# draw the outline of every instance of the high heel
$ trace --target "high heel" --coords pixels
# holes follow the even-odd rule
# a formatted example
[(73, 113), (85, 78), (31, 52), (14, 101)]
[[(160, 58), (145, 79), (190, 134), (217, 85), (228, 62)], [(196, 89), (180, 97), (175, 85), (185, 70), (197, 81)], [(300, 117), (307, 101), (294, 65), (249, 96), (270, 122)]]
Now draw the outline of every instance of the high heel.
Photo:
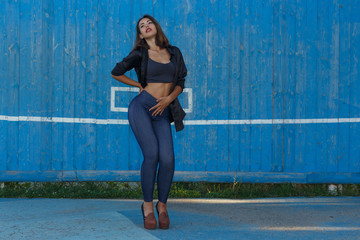
[(145, 217), (144, 213), (144, 209), (143, 207), (144, 203), (142, 203), (141, 208), (144, 221), (144, 228), (149, 229), (156, 229), (157, 223), (155, 216), (153, 212), (149, 214)]
[(170, 220), (168, 215), (167, 212), (161, 212), (163, 213), (159, 214), (158, 206), (159, 200), (156, 205), (156, 209), (158, 216), (159, 224), (159, 228), (162, 229), (167, 229), (169, 228)]

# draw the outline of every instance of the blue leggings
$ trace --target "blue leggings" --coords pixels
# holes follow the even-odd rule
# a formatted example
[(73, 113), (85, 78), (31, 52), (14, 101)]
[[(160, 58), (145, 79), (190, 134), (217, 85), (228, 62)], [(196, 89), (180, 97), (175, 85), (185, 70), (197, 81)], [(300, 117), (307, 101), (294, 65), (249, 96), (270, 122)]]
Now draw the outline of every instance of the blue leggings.
[(133, 132), (142, 151), (144, 158), (141, 168), (141, 184), (145, 203), (153, 201), (153, 193), (157, 168), (159, 162), (157, 178), (158, 194), (158, 200), (166, 204), (168, 197), (174, 173), (174, 157), (173, 142), (170, 122), (169, 118), (170, 114), (170, 108), (166, 107), (161, 115), (153, 116), (151, 115), (154, 110), (149, 111), (150, 108), (157, 104), (156, 99), (144, 89), (140, 94), (133, 98), (128, 108), (128, 115), (129, 123)]

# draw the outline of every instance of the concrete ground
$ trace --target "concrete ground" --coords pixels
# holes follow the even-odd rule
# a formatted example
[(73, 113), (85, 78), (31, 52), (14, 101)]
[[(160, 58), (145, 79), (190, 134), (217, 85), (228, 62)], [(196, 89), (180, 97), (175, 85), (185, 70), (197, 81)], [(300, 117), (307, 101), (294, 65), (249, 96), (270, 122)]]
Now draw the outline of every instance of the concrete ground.
[(95, 239), (144, 239), (148, 240), (157, 239), (194, 239), (198, 240), (223, 239), (315, 239), (360, 239), (360, 197), (319, 197), (315, 198), (275, 198), (240, 200), (218, 199), (168, 199), (168, 210), (171, 222), (169, 230), (147, 230), (143, 228), (142, 216), (140, 208), (142, 200), (106, 199), (48, 199), (40, 198), (32, 199), (0, 198), (0, 239), (37, 239), (82, 239), (86, 240)]

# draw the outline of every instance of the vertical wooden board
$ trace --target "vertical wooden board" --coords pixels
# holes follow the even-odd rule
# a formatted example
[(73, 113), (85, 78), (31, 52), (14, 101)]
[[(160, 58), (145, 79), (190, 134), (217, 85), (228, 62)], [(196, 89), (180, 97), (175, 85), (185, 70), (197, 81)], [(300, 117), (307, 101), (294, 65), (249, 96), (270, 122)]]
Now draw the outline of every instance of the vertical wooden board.
[[(239, 103), (241, 111), (239, 118), (244, 120), (251, 118), (251, 100), (250, 96), (251, 92), (250, 79), (250, 60), (249, 62), (250, 55), (250, 51), (249, 32), (251, 28), (249, 12), (250, 11), (249, 7), (251, 0), (247, 0), (241, 3), (240, 14), (241, 18), (239, 22), (239, 26), (241, 27), (240, 40), (239, 44), (240, 46), (240, 53), (236, 53), (240, 55), (240, 66), (239, 70), (240, 74), (240, 94), (241, 98)], [(239, 140), (240, 157), (238, 161), (240, 171), (251, 171), (251, 130), (252, 129), (251, 125), (240, 125), (240, 142)]]
[[(114, 13), (116, 8), (114, 4), (118, 4), (113, 1), (99, 1), (98, 10), (98, 23), (99, 27), (98, 32), (98, 43), (99, 69), (97, 72), (97, 79), (99, 79), (98, 86), (98, 96), (97, 100), (98, 104), (98, 118), (103, 119), (109, 119), (112, 114), (110, 114), (110, 95), (111, 87), (113, 83), (113, 79), (110, 80), (110, 73), (115, 64), (109, 56), (109, 53), (113, 54), (112, 42), (119, 38), (119, 29), (115, 29), (116, 26), (114, 18)], [(114, 156), (114, 149), (111, 148), (113, 139), (112, 138), (111, 129), (113, 126), (105, 124), (107, 125), (97, 125), (97, 133), (96, 137), (97, 145), (97, 170), (109, 170), (111, 165), (112, 160), (111, 156)]]
[[(5, 64), (1, 64), (5, 67), (5, 81), (1, 81), (6, 85), (5, 91), (6, 91), (4, 104), (0, 104), (6, 107), (6, 113), (10, 116), (19, 116), (20, 70), (20, 57), (21, 59), (20, 50), (20, 3), (18, 2), (11, 1), (6, 3), (6, 8), (1, 10), (4, 11), (5, 28), (4, 28), (7, 38), (3, 42), (5, 49), (4, 54), (6, 51), (6, 59)], [(19, 163), (19, 122), (7, 122), (7, 133), (9, 137), (7, 140), (7, 151), (6, 166), (6, 170), (17, 170)]]
[[(261, 55), (261, 44), (263, 31), (262, 20), (261, 12), (263, 7), (260, 1), (250, 1), (249, 10), (250, 24), (250, 28), (248, 32), (249, 40), (249, 54), (250, 52), (249, 61), (249, 70), (250, 92), (250, 119), (259, 119), (261, 114), (260, 115), (259, 105), (263, 100), (263, 96), (261, 96), (261, 71), (263, 71), (260, 61)], [(261, 125), (252, 125), (251, 128), (250, 148), (251, 154), (251, 171), (258, 172), (261, 168), (261, 149), (260, 145), (262, 141), (261, 129)]]
[[(41, 95), (40, 87), (42, 75), (41, 75), (42, 33), (42, 9), (41, 2), (37, 1), (35, 1), (28, 3), (23, 3), (20, 5), (21, 9), (20, 26), (21, 31), (20, 38), (21, 47), (23, 54), (20, 51), (20, 62), (22, 66), (28, 66), (20, 69), (20, 77), (21, 81), (20, 90), (20, 107), (19, 114), (23, 116), (35, 116), (41, 113)], [(19, 124), (19, 170), (40, 170), (40, 137), (41, 139), (40, 130), (41, 125), (37, 122), (23, 122)]]
[[(216, 13), (216, 19), (218, 24), (216, 25), (215, 30), (219, 36), (218, 43), (213, 47), (218, 49), (219, 55), (216, 60), (215, 76), (218, 76), (216, 80), (217, 85), (216, 87), (217, 103), (217, 111), (215, 115), (216, 119), (229, 119), (229, 95), (230, 67), (229, 63), (231, 47), (229, 43), (230, 39), (230, 33), (232, 28), (230, 26), (230, 0), (224, 1), (218, 0), (216, 3), (216, 9), (219, 9)], [(216, 157), (217, 164), (216, 171), (229, 171), (229, 130), (228, 125), (217, 125), (217, 139), (215, 144), (218, 146)]]
[[(3, 44), (0, 45), (0, 50), (3, 54), (0, 55), (0, 63), (9, 63), (9, 55), (10, 51), (8, 49), (9, 45), (8, 38), (7, 25), (9, 20), (9, 16), (7, 14), (9, 2), (0, 1), (0, 40)], [(8, 66), (4, 64), (1, 64), (0, 69), (0, 79), (3, 79), (0, 82), (0, 115), (7, 115), (8, 113), (7, 109), (9, 101), (7, 99), (8, 90), (9, 82), (10, 78), (8, 78), (9, 73), (8, 70)], [(8, 143), (8, 122), (0, 120), (0, 135), (1, 133), (0, 140), (0, 170), (6, 170), (7, 166), (7, 154), (8, 154), (7, 150), (8, 146), (7, 141)], [(16, 81), (13, 78), (12, 81)]]
[[(297, 119), (303, 119), (307, 117), (306, 99), (307, 85), (307, 77), (306, 79), (309, 64), (313, 64), (306, 61), (309, 53), (309, 46), (306, 42), (307, 36), (307, 30), (312, 21), (308, 21), (307, 17), (308, 13), (308, 7), (307, 2), (303, 2), (302, 0), (297, 0), (296, 5), (301, 5), (301, 7), (296, 10), (295, 15), (296, 19), (295, 32), (295, 42), (296, 46), (295, 53), (295, 64), (294, 77), (295, 81), (294, 92), (294, 113), (295, 111), (294, 118)], [(306, 159), (304, 159), (304, 154), (306, 150), (307, 135), (305, 130), (306, 126), (299, 124), (294, 124), (294, 133), (295, 137), (294, 142), (294, 159), (292, 171), (298, 172), (302, 172), (306, 171)]]
[[(301, 2), (303, 3), (298, 5), (293, 1), (286, 2), (286, 8), (285, 12), (284, 19), (286, 23), (284, 27), (284, 33), (283, 37), (285, 48), (286, 53), (285, 58), (283, 64), (283, 100), (284, 104), (283, 113), (283, 119), (294, 119), (295, 115), (295, 88), (296, 84), (295, 73), (296, 60), (295, 56), (296, 52), (296, 11), (301, 11), (305, 6), (305, 2)], [(284, 148), (283, 150), (284, 154), (283, 171), (285, 172), (289, 172), (293, 171), (295, 158), (294, 151), (295, 153), (295, 128), (294, 124), (284, 124), (283, 127)]]
[[(228, 115), (230, 120), (240, 119), (239, 118), (241, 114), (241, 109), (240, 105), (241, 101), (240, 75), (240, 71), (241, 67), (240, 60), (240, 48), (241, 28), (240, 24), (241, 18), (240, 14), (241, 2), (239, 1), (230, 1), (230, 21), (229, 25), (230, 31), (230, 35), (229, 46), (231, 50), (229, 57), (229, 97), (228, 101), (229, 109)], [(239, 171), (240, 151), (240, 144), (241, 130), (241, 126), (235, 125), (228, 125), (229, 141), (229, 164), (228, 162), (229, 171)]]
[[(121, 83), (111, 77), (110, 72), (117, 62), (120, 62), (130, 51), (133, 48), (135, 36), (135, 29), (136, 23), (132, 23), (132, 11), (128, 11), (133, 7), (132, 1), (123, 1), (115, 7), (114, 14), (112, 36), (112, 43), (111, 41), (112, 48), (110, 57), (112, 63), (108, 65), (107, 70), (109, 74), (108, 75), (109, 80), (112, 87), (129, 87), (129, 86)], [(130, 132), (131, 130), (129, 125), (122, 125), (120, 126), (116, 126), (116, 131), (113, 131), (114, 145), (115, 145), (113, 151), (117, 154), (113, 156), (116, 161), (116, 169), (123, 170), (129, 170), (133, 161), (139, 158), (132, 159), (130, 152), (133, 146), (130, 145), (131, 140), (135, 140), (132, 145), (138, 146), (135, 139), (131, 138)], [(121, 92), (120, 95), (127, 95), (127, 98), (121, 101), (115, 103), (123, 107), (127, 107), (132, 99), (137, 94), (130, 92)], [(127, 119), (127, 112), (111, 112), (109, 116), (116, 119)], [(125, 74), (137, 82), (137, 77), (133, 70)], [(140, 150), (136, 150), (137, 153)], [(134, 162), (138, 164), (138, 161)]]
[[(360, 56), (360, 18), (359, 14), (360, 8), (360, 1), (354, 1), (351, 5), (351, 23), (350, 32), (351, 38), (350, 42), (352, 54), (350, 60), (350, 71), (351, 75), (350, 79), (350, 98), (351, 110), (350, 114), (352, 118), (360, 118), (360, 96), (359, 94), (360, 90), (360, 86), (359, 82), (360, 76), (359, 71), (360, 65), (358, 60), (358, 56)], [(350, 172), (360, 172), (360, 133), (360, 128), (359, 123), (351, 123), (350, 126), (350, 136), (349, 140), (350, 156)]]
[[(64, 77), (67, 70), (64, 65), (65, 53), (64, 37), (65, 37), (65, 1), (54, 1), (54, 28), (52, 34), (52, 46), (53, 52), (52, 73), (53, 73), (51, 81), (53, 81), (52, 88), (52, 117), (64, 117)], [(64, 129), (67, 129), (71, 125), (62, 123), (52, 123), (52, 143), (51, 147), (52, 151), (51, 153), (52, 157), (52, 170), (58, 170), (58, 171), (63, 169), (64, 153)]]
[[(84, 45), (86, 46), (85, 71), (85, 114), (85, 118), (92, 118), (96, 119), (98, 117), (97, 112), (97, 84), (99, 80), (97, 79), (98, 63), (98, 49), (97, 45), (98, 27), (98, 0), (92, 1), (87, 1), (86, 6), (86, 37)], [(85, 168), (91, 170), (96, 170), (96, 151), (97, 145), (96, 137), (97, 133), (95, 124), (87, 124), (85, 134), (85, 145), (84, 147), (86, 163)], [(117, 167), (113, 169), (118, 169), (118, 165)]]
[[(72, 117), (79, 118), (85, 118), (86, 94), (86, 87), (85, 83), (86, 79), (85, 77), (86, 73), (86, 30), (87, 32), (86, 23), (86, 1), (80, 1), (75, 3), (73, 7), (75, 11), (74, 16), (74, 21), (75, 21), (73, 26), (75, 34), (74, 45), (74, 62), (75, 60), (74, 69), (75, 74), (74, 83), (74, 116)], [(76, 147), (74, 154), (74, 166), (79, 170), (84, 170), (88, 168), (85, 149), (86, 139), (85, 140), (88, 124), (74, 124), (74, 143)]]
[[(63, 106), (64, 110), (63, 113), (63, 117), (70, 118), (76, 117), (75, 110), (75, 83), (77, 78), (75, 68), (76, 70), (76, 58), (75, 54), (76, 42), (76, 9), (70, 0), (66, 0), (64, 6), (65, 25), (64, 28), (64, 71)], [(76, 170), (76, 166), (74, 156), (76, 151), (74, 138), (76, 134), (75, 128), (75, 124), (70, 123), (68, 124), (64, 124), (63, 143), (63, 170)]]
[[(18, 92), (19, 105), (18, 115), (22, 116), (27, 115), (27, 107), (28, 99), (24, 99), (26, 96), (26, 92), (25, 90), (29, 84), (30, 80), (33, 76), (34, 71), (31, 68), (30, 60), (31, 48), (30, 40), (31, 28), (31, 24), (30, 19), (31, 13), (29, 13), (31, 8), (31, 3), (25, 3), (19, 4), (19, 29), (21, 29), (21, 34), (19, 38), (20, 45), (19, 50), (21, 47), (19, 63), (23, 66), (27, 66), (27, 71), (21, 70), (18, 78), (22, 80), (17, 87), (16, 91)], [(28, 146), (30, 145), (28, 135), (29, 137), (28, 129), (26, 126), (27, 122), (18, 122), (18, 133), (19, 137), (18, 142), (18, 165), (17, 170), (27, 170), (26, 163), (29, 158), (29, 154), (30, 150)], [(32, 73), (31, 75), (27, 74), (28, 72)]]
[[(306, 15), (306, 34), (304, 38), (306, 49), (306, 53), (305, 60), (306, 64), (305, 71), (305, 80), (306, 90), (303, 97), (304, 101), (303, 107), (305, 112), (304, 117), (307, 118), (317, 118), (317, 111), (318, 105), (316, 96), (319, 84), (317, 80), (315, 81), (317, 74), (317, 61), (318, 51), (317, 47), (318, 45), (317, 41), (318, 21), (318, 2), (309, 0), (305, 3), (307, 4)], [(300, 123), (299, 128), (304, 129), (305, 136), (304, 149), (302, 156), (304, 163), (304, 171), (312, 172), (316, 171), (317, 154), (318, 144), (318, 137), (319, 137), (317, 124), (301, 125)], [(300, 79), (298, 81), (300, 84)], [(300, 145), (295, 145), (300, 147)]]
[[(114, 21), (113, 38), (111, 43), (115, 51), (112, 51), (111, 57), (114, 67), (116, 62), (120, 62), (130, 52), (133, 47), (136, 35), (135, 26), (136, 28), (136, 21), (133, 17), (133, 11), (129, 11), (133, 6), (132, 1), (123, 1), (114, 9)], [(114, 140), (113, 151), (116, 154), (111, 157), (117, 160), (117, 169), (125, 170), (130, 169), (139, 169), (140, 154), (138, 144), (130, 133), (131, 130), (129, 125), (120, 125), (116, 127), (116, 131), (112, 132)], [(131, 92), (122, 92), (122, 94), (129, 96), (119, 103), (122, 106), (127, 107), (132, 99), (137, 95), (137, 93)], [(111, 112), (110, 117), (118, 119), (128, 119), (127, 112)], [(129, 86), (121, 83), (110, 77), (111, 85), (114, 86), (129, 87)], [(126, 73), (130, 78), (136, 81), (138, 80), (134, 70), (129, 71), (131, 72)], [(135, 148), (136, 157), (132, 159), (130, 151)]]
[[(351, 78), (351, 67), (350, 63), (351, 57), (351, 47), (350, 43), (351, 39), (350, 31), (351, 21), (350, 23), (351, 13), (351, 2), (346, 0), (339, 1), (339, 71), (339, 118), (351, 118), (350, 111), (351, 102), (350, 101), (350, 92), (351, 88), (350, 84)], [(350, 150), (349, 147), (349, 139), (350, 135), (349, 126), (351, 125), (344, 123), (346, 124), (339, 124), (339, 131), (338, 154), (338, 172), (349, 172), (351, 168), (349, 168), (351, 159), (349, 157)]]
[[(339, 100), (338, 102), (339, 94), (339, 38), (339, 0), (333, 0), (329, 7), (329, 21), (327, 24), (330, 34), (330, 38), (328, 39), (329, 45), (329, 61), (330, 65), (329, 74), (329, 83), (327, 93), (327, 103), (328, 109), (327, 114), (328, 118), (337, 118), (339, 115)], [(338, 171), (338, 137), (339, 125), (333, 124), (327, 124), (327, 136), (326, 140), (328, 156), (327, 161), (327, 166), (326, 171), (330, 172), (334, 172)]]
[[(329, 10), (330, 6), (330, 2), (326, 1), (318, 1), (318, 18), (317, 41), (318, 46), (317, 47), (318, 51), (317, 60), (317, 73), (316, 77), (318, 82), (317, 97), (318, 106), (316, 114), (316, 118), (329, 118), (328, 111), (328, 92), (330, 88), (329, 84), (330, 80), (329, 76), (330, 72), (329, 52), (330, 52), (329, 40), (331, 37), (331, 30), (328, 25), (330, 21)], [(320, 172), (325, 172), (326, 170), (327, 160), (329, 156), (327, 145), (328, 133), (326, 124), (320, 124), (317, 126), (317, 130), (315, 134), (317, 138), (317, 147), (316, 151), (317, 153), (316, 170)], [(319, 134), (324, 132), (326, 134)]]
[[(165, 16), (164, 14), (166, 20), (164, 28), (165, 33), (169, 40), (171, 44), (177, 46), (180, 50), (183, 56), (186, 67), (187, 67), (188, 73), (185, 79), (185, 88), (192, 88), (193, 78), (193, 71), (196, 61), (189, 57), (195, 52), (191, 46), (195, 36), (192, 36), (189, 31), (194, 24), (192, 21), (188, 27), (187, 23), (187, 19), (188, 15), (187, 13), (193, 9), (189, 2), (182, 4), (176, 4), (176, 1), (164, 1)], [(180, 132), (176, 132), (174, 127), (172, 125), (172, 134), (174, 142), (175, 162), (175, 171), (184, 171), (184, 164), (186, 148), (185, 141), (188, 141), (185, 137), (187, 126)], [(188, 94), (184, 92), (178, 96), (179, 101), (184, 108), (187, 108), (189, 104), (187, 100)], [(187, 113), (185, 120), (192, 118), (192, 113)], [(172, 16), (176, 16), (175, 18)]]
[[(41, 62), (41, 77), (40, 84), (41, 90), (40, 99), (41, 111), (40, 115), (44, 117), (48, 117), (52, 116), (52, 104), (53, 94), (52, 89), (53, 82), (54, 57), (52, 45), (53, 41), (54, 22), (54, 3), (51, 1), (42, 1), (42, 19), (41, 23), (42, 27)], [(52, 123), (42, 122), (40, 125), (40, 153), (39, 157), (41, 166), (40, 167), (41, 170), (51, 170), (52, 166), (52, 155), (51, 157), (52, 149)]]
[[(194, 2), (188, 2), (186, 6), (188, 9), (188, 13), (186, 16), (186, 25), (188, 33), (187, 43), (186, 47), (190, 49), (189, 56), (187, 64), (188, 74), (187, 80), (192, 81), (191, 85), (193, 92), (193, 112), (184, 119), (189, 120), (203, 120), (207, 119), (206, 99), (208, 88), (207, 86), (209, 79), (206, 74), (207, 57), (206, 40), (207, 8), (205, 5), (198, 1)], [(203, 126), (199, 125), (189, 126), (186, 125), (184, 131), (184, 138), (186, 139), (184, 145), (184, 152), (183, 169), (186, 171), (196, 171), (194, 170), (206, 171), (206, 162), (207, 164), (206, 149), (207, 143), (205, 137), (207, 133), (208, 126)]]
[[(262, 32), (260, 64), (261, 67), (259, 83), (258, 85), (259, 89), (259, 93), (258, 98), (254, 99), (255, 102), (258, 101), (260, 111), (256, 114), (257, 118), (264, 119), (271, 119), (272, 115), (272, 107), (271, 103), (272, 95), (272, 85), (273, 63), (273, 3), (269, 1), (263, 1), (262, 6), (261, 18), (262, 22), (261, 24), (263, 29)], [(266, 172), (271, 171), (271, 143), (272, 127), (268, 125), (261, 125), (261, 141), (260, 145), (261, 151), (261, 171)]]
[[(220, 93), (217, 88), (217, 84), (219, 77), (216, 73), (215, 69), (219, 66), (217, 60), (219, 58), (220, 52), (218, 51), (219, 37), (218, 33), (216, 30), (216, 28), (219, 24), (216, 13), (218, 12), (215, 1), (207, 3), (206, 7), (206, 11), (207, 17), (205, 17), (206, 24), (204, 29), (205, 31), (205, 43), (204, 41), (205, 52), (207, 57), (205, 69), (205, 75), (207, 83), (205, 88), (206, 92), (204, 96), (204, 101), (205, 105), (204, 109), (206, 112), (206, 119), (217, 119), (217, 114), (215, 113), (219, 110), (213, 106), (217, 106), (217, 100)], [(218, 134), (216, 125), (208, 125), (206, 129), (205, 137), (207, 143), (206, 148), (206, 165), (205, 167), (206, 171), (217, 171), (217, 152), (220, 146), (217, 146)], [(201, 167), (199, 170), (203, 170)]]
[[(43, 9), (42, 7), (42, 3), (38, 1), (34, 1), (31, 5), (32, 9), (31, 24), (32, 24), (31, 29), (31, 59), (30, 59), (32, 67), (33, 73), (34, 74), (29, 86), (27, 90), (29, 91), (23, 94), (29, 94), (29, 99), (27, 113), (26, 115), (29, 116), (35, 115), (37, 116), (41, 115), (42, 110), (41, 107), (42, 98), (41, 97), (41, 86), (43, 76), (42, 73), (41, 64), (42, 58), (40, 57), (44, 54), (42, 48), (43, 42), (42, 35), (43, 37), (42, 21), (43, 23), (42, 13)], [(41, 170), (41, 161), (40, 157), (41, 139), (43, 137), (41, 134), (41, 123), (33, 122), (28, 124), (29, 128), (28, 132), (30, 141), (29, 140), (30, 156), (28, 166), (30, 170)]]
[[(287, 60), (287, 51), (285, 43), (287, 35), (286, 28), (286, 21), (285, 17), (286, 13), (286, 6), (284, 2), (280, 1), (275, 1), (274, 4), (274, 54), (273, 81), (272, 117), (272, 119), (284, 119), (284, 87), (286, 79), (284, 79), (287, 70), (286, 66)], [(281, 124), (273, 124), (272, 131), (272, 158), (271, 170), (275, 172), (283, 171), (284, 163), (284, 126)]]
[[(201, 5), (189, 1), (184, 4), (186, 13), (183, 28), (176, 29), (174, 35), (174, 42), (178, 45), (183, 44), (180, 49), (183, 55), (186, 66), (188, 71), (185, 82), (185, 88), (191, 88), (193, 96), (193, 110), (191, 113), (187, 113), (185, 120), (204, 120), (203, 109), (203, 100), (205, 93), (201, 86), (206, 85), (206, 79), (204, 75), (203, 61), (206, 61), (203, 45), (204, 41), (204, 34), (199, 32), (200, 28), (203, 32), (204, 20), (204, 8), (201, 8)], [(176, 168), (180, 170), (195, 170), (195, 161), (200, 159), (202, 169), (205, 169), (205, 164), (206, 160), (204, 156), (206, 143), (204, 139), (204, 127), (200, 126), (193, 126), (185, 125), (182, 135), (183, 135), (183, 159), (176, 163)], [(180, 36), (183, 31), (185, 35), (185, 45)]]
[[(250, 111), (251, 119), (269, 119), (271, 118), (272, 76), (272, 55), (273, 27), (272, 23), (273, 13), (273, 6), (271, 2), (255, 1), (251, 1), (250, 14), (252, 22), (252, 26), (249, 32), (251, 48), (250, 51), (250, 80), (251, 78), (250, 89), (251, 107)], [(251, 171), (270, 171), (271, 167), (271, 128), (269, 128), (265, 125), (252, 125), (251, 130)]]
[[(8, 146), (7, 142), (9, 137), (8, 136), (8, 131), (7, 129), (10, 124), (7, 123), (7, 121), (4, 121), (0, 120), (0, 130), (1, 134), (0, 143), (0, 157), (1, 161), (0, 162), (0, 171), (4, 171), (7, 170), (7, 144)], [(1, 91), (0, 94), (2, 94)], [(1, 85), (0, 87), (1, 89)], [(1, 110), (3, 110), (2, 108)]]
[[(125, 47), (123, 54), (124, 58), (128, 54), (133, 47), (136, 37), (136, 25), (138, 21), (144, 14), (148, 13), (152, 14), (152, 3), (149, 1), (145, 1), (143, 4), (142, 1), (130, 1), (129, 4), (131, 4), (131, 9), (132, 11), (130, 15), (131, 22), (129, 29), (129, 35), (131, 40), (128, 47)], [(144, 158), (142, 152), (138, 143), (129, 125), (129, 131), (130, 135), (129, 142), (129, 155), (128, 170), (140, 170)], [(127, 74), (134, 80), (138, 80), (134, 70)], [(130, 96), (129, 103), (137, 95), (133, 92)], [(127, 31), (127, 28), (125, 26), (124, 31)], [(126, 119), (128, 119), (128, 115), (126, 115)]]

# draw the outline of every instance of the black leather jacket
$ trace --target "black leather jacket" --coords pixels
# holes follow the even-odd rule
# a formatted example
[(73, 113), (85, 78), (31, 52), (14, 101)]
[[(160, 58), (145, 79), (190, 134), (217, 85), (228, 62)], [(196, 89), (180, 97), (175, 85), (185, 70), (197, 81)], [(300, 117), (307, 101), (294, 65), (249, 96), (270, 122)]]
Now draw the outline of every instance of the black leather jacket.
[[(112, 75), (117, 76), (123, 75), (126, 72), (134, 68), (139, 82), (144, 89), (147, 84), (146, 79), (148, 56), (148, 50), (145, 48), (140, 48), (131, 51), (121, 62), (117, 63), (111, 73)], [(173, 85), (170, 94), (174, 89), (176, 85), (177, 85), (184, 89), (184, 84), (187, 71), (181, 51), (175, 46), (169, 45), (167, 49), (171, 56), (170, 61), (176, 64), (176, 68), (175, 73), (173, 81)], [(181, 131), (184, 127), (183, 120), (186, 114), (180, 104), (180, 103), (177, 97), (169, 106), (171, 111), (171, 117), (170, 121), (175, 123), (176, 132)]]

